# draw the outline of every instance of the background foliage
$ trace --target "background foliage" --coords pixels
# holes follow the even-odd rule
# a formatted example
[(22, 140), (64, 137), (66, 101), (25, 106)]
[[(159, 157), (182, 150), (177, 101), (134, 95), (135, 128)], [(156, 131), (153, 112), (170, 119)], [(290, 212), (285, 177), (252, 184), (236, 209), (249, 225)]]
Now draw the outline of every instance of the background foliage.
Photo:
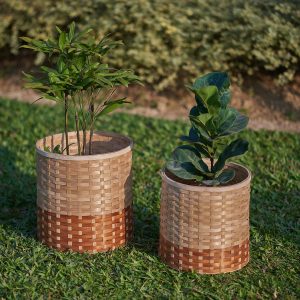
[(46, 0), (2, 0), (0, 16), (0, 47), (14, 54), (18, 54), (20, 42), (18, 37), (26, 35), (35, 38), (44, 38), (54, 35), (55, 25), (65, 26), (73, 20), (77, 21), (81, 27), (93, 26), (99, 35), (110, 32), (118, 39), (124, 40), (128, 47), (120, 49), (114, 53), (115, 66), (135, 69), (145, 82), (161, 90), (168, 86), (177, 87), (178, 80), (183, 77), (189, 82), (196, 76), (212, 70), (226, 70), (237, 76), (263, 71), (274, 71), (278, 82), (282, 84), (292, 79), (299, 67), (300, 57), (300, 2), (296, 0), (268, 0), (264, 1), (250, 0), (193, 0), (185, 1), (151, 0), (112, 1), (108, 0), (68, 0), (64, 1)]

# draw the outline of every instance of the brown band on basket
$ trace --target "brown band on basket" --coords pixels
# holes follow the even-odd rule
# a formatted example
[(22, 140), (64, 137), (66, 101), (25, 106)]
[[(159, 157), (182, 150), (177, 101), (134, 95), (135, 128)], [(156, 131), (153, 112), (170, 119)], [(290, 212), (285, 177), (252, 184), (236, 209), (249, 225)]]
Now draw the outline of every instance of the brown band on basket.
[(198, 273), (213, 274), (230, 272), (238, 270), (245, 266), (249, 261), (249, 239), (247, 239), (240, 244), (222, 249), (214, 249), (200, 250), (183, 247), (179, 247), (165, 239), (161, 234), (160, 239), (159, 254), (162, 260), (168, 265), (173, 268), (186, 271), (194, 271)]
[(109, 251), (126, 244), (132, 237), (133, 233), (133, 224), (132, 207), (131, 205), (119, 212), (115, 212), (110, 214), (98, 216), (74, 216), (57, 214), (38, 208), (37, 212), (38, 226), (38, 239), (49, 247), (61, 250), (61, 251), (70, 250), (78, 252), (88, 252), (92, 253)]

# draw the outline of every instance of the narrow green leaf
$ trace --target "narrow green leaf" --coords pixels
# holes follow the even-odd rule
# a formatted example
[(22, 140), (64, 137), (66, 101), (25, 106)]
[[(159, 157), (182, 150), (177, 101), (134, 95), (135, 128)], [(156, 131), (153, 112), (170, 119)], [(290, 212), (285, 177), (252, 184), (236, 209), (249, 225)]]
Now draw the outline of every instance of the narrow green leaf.
[(75, 22), (72, 22), (70, 26), (69, 27), (69, 31), (68, 35), (70, 43), (72, 41), (75, 33)]
[(59, 43), (58, 43), (60, 50), (63, 50), (66, 42), (66, 34), (65, 32), (61, 32), (59, 38)]

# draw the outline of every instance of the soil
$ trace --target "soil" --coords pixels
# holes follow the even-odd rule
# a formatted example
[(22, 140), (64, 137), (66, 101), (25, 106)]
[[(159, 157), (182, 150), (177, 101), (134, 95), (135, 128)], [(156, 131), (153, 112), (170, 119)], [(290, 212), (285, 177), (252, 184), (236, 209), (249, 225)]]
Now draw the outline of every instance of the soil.
[[(250, 117), (249, 127), (255, 130), (263, 129), (296, 132), (300, 132), (300, 75), (296, 76), (294, 82), (283, 87), (277, 87), (271, 77), (266, 75), (261, 75), (255, 78), (246, 78), (242, 84), (232, 84), (232, 100), (231, 105)], [(119, 96), (127, 96), (133, 103), (130, 108), (124, 109), (129, 113), (172, 120), (181, 119), (187, 119), (188, 110), (194, 105), (194, 99), (191, 93), (184, 90), (159, 93), (146, 86), (135, 86), (128, 89), (121, 89)], [(29, 102), (33, 102), (40, 97), (34, 90), (27, 90), (22, 87), (22, 70), (29, 71), (32, 67), (32, 59), (20, 58), (10, 59), (0, 61), (0, 97)], [(52, 105), (54, 102), (46, 100), (41, 100), (35, 103)]]
[[(231, 186), (232, 185), (237, 184), (243, 181), (247, 178), (248, 174), (247, 170), (245, 168), (237, 167), (225, 166), (224, 170), (225, 169), (232, 169), (235, 171), (235, 175), (233, 179), (228, 182), (224, 184), (220, 184), (219, 187)], [(208, 186), (202, 183), (199, 184), (199, 183), (193, 180), (189, 180), (183, 179), (178, 177), (172, 173), (167, 169), (165, 169), (165, 173), (167, 177), (168, 177), (174, 181), (184, 184), (192, 186), (201, 186), (206, 187)], [(218, 186), (213, 186), (216, 187)]]

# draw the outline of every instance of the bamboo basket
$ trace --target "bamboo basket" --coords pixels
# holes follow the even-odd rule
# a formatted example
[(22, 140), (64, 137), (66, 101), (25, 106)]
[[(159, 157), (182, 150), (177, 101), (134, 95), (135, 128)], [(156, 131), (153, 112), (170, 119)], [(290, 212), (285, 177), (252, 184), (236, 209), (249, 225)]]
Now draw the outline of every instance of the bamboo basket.
[[(50, 247), (63, 251), (67, 250), (92, 253), (108, 251), (124, 245), (131, 239), (133, 231), (132, 200), (132, 142), (130, 138), (115, 133), (101, 132), (94, 132), (92, 147), (92, 155), (77, 156), (77, 145), (76, 132), (69, 132), (70, 156), (45, 151), (46, 146), (52, 149), (57, 145), (61, 145), (61, 149), (65, 149), (65, 139), (64, 134), (58, 134), (41, 139), (36, 143), (37, 163), (37, 224), (38, 240)], [(82, 131), (79, 137), (82, 141)]]
[(229, 163), (227, 167), (235, 169), (236, 176), (232, 185), (214, 187), (189, 185), (178, 181), (162, 170), (162, 184), (160, 218), (160, 233), (159, 254), (163, 262), (176, 270), (191, 271), (204, 274), (216, 274), (236, 271), (245, 266), (249, 261), (249, 210), (251, 174), (246, 168), (235, 163)]

